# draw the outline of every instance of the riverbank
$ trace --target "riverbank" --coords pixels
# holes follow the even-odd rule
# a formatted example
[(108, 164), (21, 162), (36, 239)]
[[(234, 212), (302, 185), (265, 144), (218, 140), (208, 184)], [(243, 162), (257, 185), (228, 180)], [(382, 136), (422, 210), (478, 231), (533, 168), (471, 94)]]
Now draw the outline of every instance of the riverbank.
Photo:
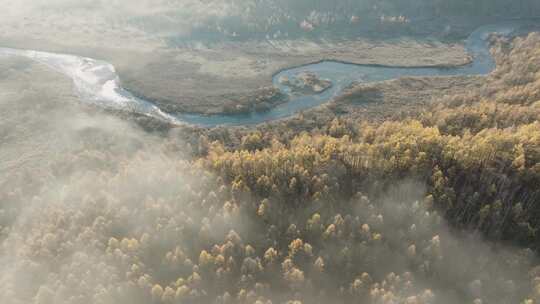
[[(232, 104), (224, 102), (225, 98), (234, 97), (237, 91), (222, 97), (221, 106), (223, 110), (218, 112), (200, 112), (178, 111), (169, 102), (162, 106), (159, 101), (151, 99), (147, 100), (142, 93), (135, 92), (136, 96), (143, 96), (139, 98), (134, 97), (119, 80), (116, 67), (107, 62), (80, 56), (12, 49), (4, 49), (7, 55), (20, 55), (42, 63), (72, 79), (82, 98), (115, 109), (122, 109), (165, 120), (176, 125), (184, 123), (206, 127), (256, 124), (286, 118), (319, 106), (339, 96), (343, 90), (356, 82), (363, 84), (381, 82), (406, 77), (460, 76), (469, 75), (484, 75), (491, 72), (496, 67), (489, 50), (491, 33), (499, 33), (504, 36), (512, 36), (514, 32), (529, 22), (502, 22), (497, 24), (480, 27), (470, 35), (465, 44), (468, 58), (475, 57), (471, 64), (462, 63), (453, 67), (446, 64), (415, 64), (409, 67), (409, 64), (354, 63), (344, 63), (340, 60), (331, 59), (325, 60), (321, 59), (318, 63), (298, 65), (292, 68), (282, 68), (278, 74), (272, 74), (273, 87), (258, 88), (259, 94), (250, 99), (243, 97), (243, 104)], [(296, 96), (286, 84), (281, 83), (279, 79), (291, 79), (303, 73), (312, 73), (322, 79), (329, 80), (332, 84), (318, 93)], [(216, 78), (227, 74), (224, 68), (230, 63), (222, 63), (215, 65), (210, 64), (211, 70), (206, 70), (205, 74), (214, 73)], [(379, 93), (368, 88), (368, 99)], [(203, 96), (210, 91), (196, 87)], [(387, 46), (391, 49), (395, 49), (399, 42)], [(251, 73), (252, 81), (257, 79), (257, 73)], [(186, 75), (185, 79), (194, 79), (195, 72), (192, 76)], [(234, 62), (242, 61), (240, 57), (235, 57)], [(289, 48), (287, 53), (297, 54)], [(244, 75), (237, 71), (231, 75)], [(208, 81), (211, 85), (221, 83)], [(293, 60), (289, 56), (282, 60)], [(424, 52), (431, 48), (423, 47)], [(154, 74), (147, 70), (146, 75)], [(200, 62), (202, 57), (194, 59)], [(263, 95), (260, 90), (267, 90)], [(166, 88), (176, 88), (174, 85)], [(416, 56), (411, 58), (422, 59)]]
[(404, 66), (454, 66), (466, 64), (470, 59), (462, 46), (457, 43), (447, 44), (424, 38), (395, 38), (382, 41), (368, 38), (359, 38), (348, 41), (283, 40), (253, 41), (214, 45), (194, 45), (175, 48), (162, 45), (154, 45), (145, 52), (140, 48), (116, 46), (112, 47), (89, 47), (67, 46), (57, 43), (42, 43), (38, 41), (0, 37), (1, 45), (23, 49), (36, 49), (60, 53), (66, 53), (104, 60), (111, 63), (115, 66), (125, 88), (136, 95), (152, 101), (165, 111), (173, 113), (202, 113), (207, 114), (230, 113), (244, 113), (248, 109), (266, 110), (287, 101), (272, 89), (272, 77), (280, 71), (291, 67), (304, 65), (325, 60), (344, 61), (361, 64), (382, 64)]
[[(132, 92), (151, 100), (168, 112), (184, 112), (211, 114), (230, 113), (229, 109), (238, 108), (242, 109), (255, 107), (262, 92), (270, 90), (272, 78), (276, 73), (291, 67), (305, 65), (326, 60), (345, 61), (360, 64), (382, 64), (404, 66), (458, 66), (468, 63), (470, 59), (462, 46), (455, 44), (450, 45), (432, 41), (404, 38), (384, 42), (365, 40), (348, 41), (340, 43), (303, 41), (259, 42), (248, 42), (237, 45), (222, 45), (200, 50), (182, 49), (173, 52), (165, 51), (160, 55), (152, 58), (146, 58), (148, 62), (142, 65), (129, 65), (120, 63), (117, 67), (125, 88)], [(269, 95), (270, 99), (275, 99), (275, 95)], [(279, 102), (270, 104), (275, 106)]]

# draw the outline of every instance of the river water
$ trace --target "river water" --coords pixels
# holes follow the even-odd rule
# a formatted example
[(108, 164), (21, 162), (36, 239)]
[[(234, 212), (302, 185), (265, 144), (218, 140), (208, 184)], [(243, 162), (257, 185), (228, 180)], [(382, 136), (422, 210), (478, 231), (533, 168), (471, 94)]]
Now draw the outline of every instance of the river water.
[[(490, 53), (488, 39), (490, 34), (495, 33), (510, 36), (526, 23), (522, 21), (509, 21), (480, 27), (471, 34), (466, 41), (465, 48), (473, 59), (472, 63), (463, 66), (450, 68), (422, 67), (395, 67), (389, 66), (352, 64), (333, 61), (325, 61), (283, 70), (273, 76), (273, 85), (289, 96), (289, 101), (264, 112), (255, 112), (247, 114), (218, 114), (214, 115), (192, 114), (169, 114), (164, 112), (151, 102), (134, 96), (122, 87), (120, 80), (113, 65), (107, 62), (79, 56), (18, 49), (0, 48), (0, 56), (22, 56), (43, 64), (71, 78), (78, 93), (82, 100), (89, 101), (99, 106), (120, 110), (131, 111), (166, 121), (175, 124), (190, 124), (205, 127), (212, 127), (220, 125), (243, 125), (256, 124), (288, 117), (297, 113), (320, 105), (339, 95), (343, 90), (355, 82), (369, 83), (394, 79), (405, 76), (446, 76), (469, 75), (485, 75), (491, 72), (495, 67), (495, 63)], [(331, 80), (334, 85), (329, 89), (319, 94), (305, 95), (292, 94), (289, 87), (280, 83), (279, 79), (284, 76), (291, 79), (302, 72), (310, 72), (316, 74), (319, 78)]]

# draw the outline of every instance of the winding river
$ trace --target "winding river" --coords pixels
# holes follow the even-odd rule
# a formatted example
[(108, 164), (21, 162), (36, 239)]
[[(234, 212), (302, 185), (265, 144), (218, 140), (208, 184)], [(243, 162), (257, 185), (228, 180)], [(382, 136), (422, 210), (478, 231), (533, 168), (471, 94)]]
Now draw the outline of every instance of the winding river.
[[(119, 110), (131, 111), (166, 121), (173, 124), (190, 124), (205, 127), (211, 127), (221, 125), (242, 125), (255, 124), (287, 117), (307, 109), (323, 104), (339, 94), (345, 88), (355, 82), (369, 83), (394, 79), (404, 76), (445, 76), (468, 75), (484, 75), (490, 73), (495, 67), (495, 63), (490, 53), (488, 37), (492, 33), (498, 33), (504, 35), (510, 35), (524, 25), (524, 21), (509, 21), (491, 25), (483, 26), (474, 31), (466, 40), (465, 47), (467, 51), (473, 58), (472, 63), (463, 66), (450, 68), (424, 67), (394, 67), (390, 66), (351, 64), (333, 61), (327, 61), (291, 68), (275, 74), (272, 83), (290, 98), (288, 102), (277, 106), (265, 112), (256, 112), (248, 114), (219, 114), (214, 115), (192, 114), (182, 114), (174, 115), (164, 112), (151, 102), (137, 97), (123, 88), (113, 65), (104, 61), (72, 55), (6, 48), (0, 48), (0, 56), (22, 56), (43, 64), (71, 78), (78, 93), (83, 100), (88, 100), (97, 105)], [(303, 72), (310, 72), (316, 74), (319, 78), (331, 80), (334, 85), (329, 89), (319, 94), (307, 95), (292, 94), (290, 88), (280, 83), (279, 79), (284, 76), (290, 79)]]

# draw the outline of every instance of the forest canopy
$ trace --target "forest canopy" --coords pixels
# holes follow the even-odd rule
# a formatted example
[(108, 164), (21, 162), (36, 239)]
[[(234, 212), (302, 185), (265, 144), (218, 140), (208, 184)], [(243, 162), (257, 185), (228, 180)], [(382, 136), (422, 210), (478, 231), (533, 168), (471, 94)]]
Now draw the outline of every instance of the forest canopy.
[[(302, 127), (302, 118), (251, 129), (201, 131), (195, 142), (185, 141), (177, 128), (164, 135), (144, 132), (140, 127), (98, 111), (75, 115), (66, 104), (32, 103), (32, 113), (21, 116), (23, 105), (19, 104), (9, 121), (20, 122), (1, 135), (6, 140), (5, 151), (15, 150), (23, 160), (17, 163), (2, 153), (8, 174), (0, 176), (0, 302), (10, 304), (105, 304), (254, 303), (258, 304), (345, 303), (392, 304), (516, 303), (531, 304), (540, 302), (540, 207), (540, 33), (510, 40), (499, 40), (493, 51), (499, 65), (481, 87), (437, 100), (423, 112), (375, 123), (336, 117), (304, 132), (291, 132), (291, 123)], [(448, 11), (462, 9), (471, 1), (429, 2)], [(50, 151), (43, 160), (34, 149), (39, 142)], [(30, 85), (24, 84), (18, 94), (30, 94)], [(23, 128), (23, 120), (33, 121), (29, 130)], [(488, 10), (480, 0), (475, 9)], [(13, 68), (3, 71), (9, 79)], [(9, 102), (1, 99), (0, 108)], [(62, 114), (67, 120), (56, 120)]]

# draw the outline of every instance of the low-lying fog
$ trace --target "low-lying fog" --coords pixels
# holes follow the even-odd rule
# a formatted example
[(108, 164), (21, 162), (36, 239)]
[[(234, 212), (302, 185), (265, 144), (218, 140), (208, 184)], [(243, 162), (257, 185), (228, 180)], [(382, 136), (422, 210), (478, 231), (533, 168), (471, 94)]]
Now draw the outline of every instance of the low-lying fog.
[[(22, 59), (0, 58), (0, 142), (0, 302), (8, 304), (121, 303), (221, 303), (273, 301), (279, 303), (288, 299), (302, 299), (307, 303), (327, 300), (329, 295), (313, 295), (304, 279), (304, 273), (288, 264), (299, 241), (292, 242), (288, 252), (275, 252), (285, 274), (274, 273), (271, 262), (273, 251), (259, 244), (262, 236), (251, 230), (258, 225), (223, 202), (212, 202), (223, 209), (213, 217), (200, 209), (224, 189), (212, 189), (215, 178), (190, 162), (186, 146), (172, 133), (168, 135), (150, 135), (134, 125), (110, 114), (83, 107), (74, 95), (69, 81), (39, 65)], [(476, 299), (474, 303), (517, 303), (530, 295), (531, 277), (538, 275), (529, 271), (536, 260), (531, 251), (500, 247), (496, 250), (476, 236), (461, 237), (449, 232), (445, 223), (437, 214), (428, 212), (416, 201), (423, 196), (423, 186), (406, 181), (374, 206), (361, 198), (355, 216), (366, 223), (361, 229), (366, 235), (364, 259), (351, 266), (368, 273), (353, 281), (346, 291), (362, 296), (365, 289), (374, 303), (463, 303), (464, 299)], [(205, 250), (226, 250), (206, 245), (224, 239), (234, 248), (244, 273), (259, 277), (265, 273), (270, 281), (283, 279), (291, 284), (292, 292), (263, 286), (258, 296), (228, 293), (251, 283), (231, 281), (214, 282), (207, 268)], [(315, 259), (315, 269), (331, 267), (330, 257), (343, 255), (343, 249), (326, 247), (327, 260)], [(325, 232), (330, 243), (344, 221), (337, 219)], [(252, 256), (264, 252), (264, 268), (256, 271), (262, 261)], [(316, 254), (307, 243), (304, 247), (305, 254)], [(328, 269), (329, 276), (337, 281), (341, 278)]]
[[(203, 168), (192, 156), (190, 145), (182, 141), (179, 128), (164, 134), (149, 133), (127, 119), (81, 103), (69, 79), (41, 65), (22, 58), (0, 57), (0, 304), (19, 304), (268, 303), (333, 303), (335, 298), (367, 301), (374, 304), (535, 303), (529, 299), (540, 296), (536, 254), (530, 250), (489, 243), (476, 235), (463, 236), (452, 231), (440, 216), (426, 208), (423, 185), (406, 180), (374, 202), (362, 197), (353, 198), (358, 207), (352, 212), (321, 221), (321, 216), (309, 214), (308, 228), (292, 225), (285, 232), (264, 221), (262, 202), (250, 201), (239, 207), (234, 197), (236, 189)], [(34, 46), (114, 47), (149, 50), (165, 47), (164, 38), (206, 30), (234, 36), (236, 32), (265, 31), (276, 24), (294, 24), (301, 31), (336, 22), (355, 23), (364, 11), (390, 14), (400, 20), (399, 11), (408, 3), (410, 12), (430, 1), (409, 1), (399, 5), (389, 1), (359, 1), (153, 0), (80, 0), (0, 0), (0, 43), (28, 44)], [(344, 283), (343, 275), (331, 269), (339, 263), (345, 263), (359, 275)], [(319, 248), (304, 242), (300, 230), (320, 236)], [(340, 238), (355, 226), (359, 241), (351, 245)], [(524, 10), (535, 5), (534, 1), (522, 1)], [(325, 290), (314, 290), (317, 283), (329, 287)], [(436, 12), (435, 8), (422, 8), (426, 14)], [(506, 7), (497, 1), (499, 12)], [(347, 261), (352, 256), (361, 256), (357, 260)], [(248, 213), (254, 205), (258, 212)]]

